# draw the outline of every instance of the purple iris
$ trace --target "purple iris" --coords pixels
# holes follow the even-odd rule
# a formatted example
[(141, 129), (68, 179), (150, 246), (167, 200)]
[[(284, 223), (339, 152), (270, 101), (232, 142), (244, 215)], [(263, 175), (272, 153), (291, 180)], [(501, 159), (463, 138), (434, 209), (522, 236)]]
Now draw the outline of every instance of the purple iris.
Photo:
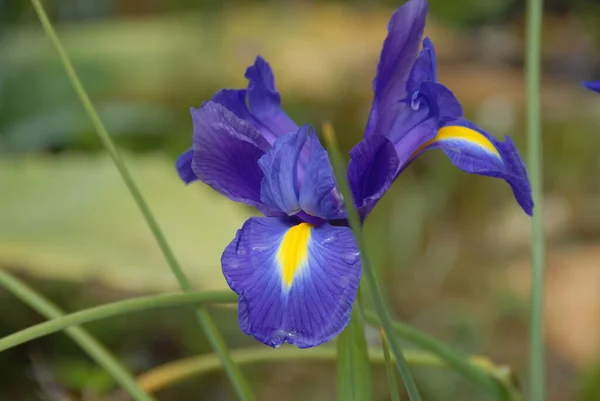
[(600, 81), (585, 81), (587, 82), (583, 82), (583, 86), (587, 88), (600, 93)]
[[(310, 126), (298, 127), (282, 109), (271, 67), (259, 56), (244, 74), (249, 82), (247, 89), (225, 89), (218, 92), (198, 109), (191, 109), (194, 130), (192, 148), (183, 153), (177, 161), (177, 170), (184, 183), (201, 180), (229, 199), (256, 207), (265, 217), (249, 218), (224, 251), (222, 258), (222, 270), (229, 285), (239, 296), (239, 323), (243, 332), (274, 348), (286, 342), (304, 348), (316, 346), (333, 338), (347, 325), (361, 275), (360, 254), (346, 220), (343, 200), (336, 188), (333, 172), (327, 154)], [(427, 10), (427, 0), (410, 0), (395, 12), (389, 24), (374, 84), (374, 99), (364, 138), (352, 149), (348, 177), (355, 203), (364, 219), (403, 169), (423, 151), (433, 148), (442, 148), (456, 166), (467, 172), (501, 178), (507, 181), (525, 212), (531, 215), (533, 206), (530, 187), (523, 162), (510, 139), (500, 142), (462, 117), (462, 108), (450, 90), (437, 82), (435, 52), (431, 41), (425, 37), (419, 54)]]

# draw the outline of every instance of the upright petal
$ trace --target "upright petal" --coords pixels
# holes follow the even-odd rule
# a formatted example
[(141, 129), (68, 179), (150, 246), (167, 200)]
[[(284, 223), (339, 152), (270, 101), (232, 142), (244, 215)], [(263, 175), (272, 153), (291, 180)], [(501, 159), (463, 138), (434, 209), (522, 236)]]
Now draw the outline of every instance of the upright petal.
[(312, 131), (309, 141), (310, 145), (308, 149), (309, 159), (302, 177), (300, 191), (299, 202), (301, 209), (310, 215), (319, 217), (326, 220), (332, 220), (344, 217), (341, 194), (337, 191), (335, 179), (333, 171), (327, 152), (320, 143), (316, 134)]
[(409, 0), (394, 13), (388, 25), (388, 34), (385, 40), (378, 65), (376, 78), (373, 83), (374, 89), (374, 100), (365, 135), (377, 134), (384, 135), (389, 131), (397, 115), (407, 104), (398, 102), (407, 97), (406, 86), (408, 77), (416, 58), (424, 28), (428, 5), (426, 0)]
[(263, 156), (259, 159), (258, 164), (264, 175), (261, 185), (261, 198), (264, 203), (280, 210), (289, 215), (297, 214), (301, 208), (299, 202), (299, 189), (298, 174), (299, 160), (302, 149), (307, 140), (310, 128), (304, 125), (298, 132), (289, 134), (281, 137), (274, 143), (272, 148)]
[(481, 175), (505, 179), (511, 187), (518, 203), (529, 216), (533, 214), (533, 203), (530, 185), (524, 163), (512, 141), (507, 136), (504, 142), (499, 141), (469, 121), (461, 119), (450, 122), (439, 130), (434, 138), (429, 141), (416, 151), (413, 158), (425, 150), (433, 148), (441, 148), (450, 159), (455, 166), (466, 172)]
[(600, 92), (600, 81), (586, 81), (588, 82), (583, 82), (583, 85), (587, 88), (594, 91), (599, 92)]
[(243, 332), (272, 347), (277, 347), (287, 342), (302, 348), (313, 347), (332, 339), (347, 325), (361, 274), (360, 257), (351, 230), (347, 227), (338, 227), (325, 224), (317, 228), (307, 223), (294, 224), (275, 218), (254, 218), (249, 219), (223, 253), (222, 260), (223, 273), (229, 285), (239, 296), (239, 324)]
[(263, 58), (258, 56), (253, 65), (247, 68), (245, 76), (249, 81), (248, 92), (248, 100), (251, 112), (261, 124), (267, 128), (275, 136), (272, 138), (268, 138), (270, 143), (273, 143), (275, 137), (298, 131), (298, 126), (288, 117), (281, 107), (281, 99), (279, 94), (276, 89), (274, 76), (270, 66)]
[[(258, 165), (258, 161), (269, 148), (269, 145), (256, 129), (219, 104), (208, 101), (200, 109), (191, 109), (194, 130), (193, 137), (193, 150), (191, 168), (197, 177), (217, 191), (232, 200), (245, 203), (265, 210), (260, 199), (260, 187), (263, 175)], [(189, 150), (178, 160), (183, 163), (189, 156)], [(186, 177), (189, 172), (179, 168), (180, 174)]]
[(410, 73), (406, 88), (408, 94), (418, 91), (420, 86), (423, 81), (437, 82), (437, 67), (435, 49), (432, 41), (427, 36), (423, 41), (423, 47)]

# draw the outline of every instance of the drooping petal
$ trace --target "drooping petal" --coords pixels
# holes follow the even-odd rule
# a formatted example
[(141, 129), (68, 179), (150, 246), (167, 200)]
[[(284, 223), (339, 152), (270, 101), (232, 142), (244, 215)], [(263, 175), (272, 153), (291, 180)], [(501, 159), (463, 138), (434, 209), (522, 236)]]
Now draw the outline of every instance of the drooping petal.
[(394, 145), (385, 137), (381, 135), (372, 135), (366, 137), (353, 148), (350, 153), (350, 162), (348, 168), (348, 179), (355, 203), (361, 215), (364, 216), (369, 212), (376, 202), (390, 187), (398, 171), (399, 163)]
[(407, 98), (406, 86), (409, 75), (416, 58), (424, 28), (428, 5), (426, 0), (409, 0), (394, 13), (388, 25), (388, 34), (385, 40), (378, 65), (376, 78), (373, 83), (374, 99), (366, 130), (365, 135), (377, 134), (384, 135), (390, 130), (397, 116), (406, 105), (398, 101)]
[(441, 148), (450, 159), (455, 166), (466, 172), (481, 175), (505, 179), (511, 187), (518, 203), (529, 216), (533, 214), (533, 203), (530, 184), (524, 163), (511, 139), (507, 136), (504, 142), (500, 142), (483, 130), (467, 120), (461, 119), (449, 123), (441, 128), (433, 139), (429, 141), (416, 151), (413, 158), (425, 150), (433, 148)]
[(331, 220), (343, 217), (342, 201), (341, 194), (337, 191), (335, 179), (333, 171), (327, 152), (321, 144), (316, 134), (313, 131), (308, 141), (310, 145), (308, 149), (309, 159), (302, 177), (299, 200), (299, 204), (302, 210), (310, 215), (319, 217), (326, 220)]
[[(191, 168), (198, 178), (229, 199), (257, 207), (267, 213), (260, 199), (260, 187), (263, 175), (257, 162), (269, 148), (269, 145), (256, 129), (219, 104), (209, 101), (198, 109), (191, 109), (193, 124), (193, 150)], [(185, 157), (189, 157), (189, 153), (185, 153), (180, 161), (185, 161)], [(189, 172), (179, 169), (181, 176)]]
[(281, 107), (281, 99), (279, 94), (276, 89), (274, 76), (270, 66), (262, 57), (258, 56), (253, 65), (247, 68), (245, 76), (249, 81), (248, 92), (248, 99), (250, 110), (259, 122), (270, 131), (273, 136), (268, 138), (269, 142), (273, 143), (276, 137), (298, 131), (298, 126), (288, 117)]
[(302, 149), (307, 140), (310, 127), (304, 126), (295, 133), (291, 133), (277, 139), (270, 150), (257, 162), (264, 175), (261, 185), (261, 199), (264, 203), (280, 210), (289, 215), (297, 214), (301, 209), (299, 201), (298, 163)]
[(351, 230), (347, 227), (338, 227), (327, 224), (317, 227), (304, 223), (296, 224), (273, 218), (261, 218), (253, 217), (248, 220), (225, 250), (222, 257), (223, 272), (229, 285), (239, 296), (239, 324), (243, 332), (272, 347), (277, 347), (287, 342), (302, 348), (313, 347), (333, 339), (347, 325), (361, 275), (360, 257)]
[(179, 156), (176, 162), (176, 168), (179, 175), (182, 181), (186, 184), (196, 181), (198, 178), (192, 169), (193, 149), (190, 148)]
[(582, 84), (587, 88), (594, 91), (599, 92), (600, 92), (600, 81), (587, 81)]
[(437, 70), (435, 49), (432, 41), (427, 36), (423, 41), (423, 47), (410, 73), (406, 88), (408, 94), (418, 91), (422, 82), (425, 81), (437, 82)]

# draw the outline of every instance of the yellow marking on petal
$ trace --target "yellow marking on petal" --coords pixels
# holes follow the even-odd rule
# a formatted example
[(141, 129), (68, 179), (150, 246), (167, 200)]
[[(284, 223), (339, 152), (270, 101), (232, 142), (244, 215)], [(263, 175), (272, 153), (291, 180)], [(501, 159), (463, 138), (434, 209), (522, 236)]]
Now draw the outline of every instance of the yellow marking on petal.
[(424, 144), (415, 151), (411, 157), (411, 158), (427, 147), (435, 143), (436, 142), (451, 139), (465, 140), (493, 154), (499, 158), (501, 157), (498, 151), (490, 140), (489, 140), (483, 135), (475, 130), (461, 126), (446, 126), (439, 129), (435, 137)]
[(306, 262), (308, 254), (308, 244), (310, 237), (311, 230), (313, 226), (303, 222), (289, 229), (284, 236), (277, 254), (277, 259), (281, 269), (282, 279), (285, 286), (289, 288), (292, 284), (295, 276), (297, 272)]

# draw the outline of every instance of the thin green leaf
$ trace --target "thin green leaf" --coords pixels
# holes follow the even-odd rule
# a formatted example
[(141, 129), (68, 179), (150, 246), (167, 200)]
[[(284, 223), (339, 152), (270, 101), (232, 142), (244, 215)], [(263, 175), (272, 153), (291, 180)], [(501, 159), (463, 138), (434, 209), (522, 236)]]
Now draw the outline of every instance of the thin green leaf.
[(543, 319), (544, 279), (545, 274), (544, 257), (543, 200), (543, 190), (541, 120), (540, 88), (541, 76), (541, 48), (543, 0), (529, 0), (527, 10), (526, 64), (527, 100), (528, 164), (535, 207), (532, 222), (531, 253), (532, 284), (531, 293), (530, 348), (530, 383), (529, 388), (531, 401), (544, 401), (546, 397), (545, 384), (544, 323)]
[[(40, 0), (31, 0), (44, 30), (54, 46), (63, 65), (65, 72), (97, 132), (99, 138), (105, 147), (144, 218), (171, 270), (183, 291), (190, 291), (192, 287), (166, 239), (158, 223), (143, 196), (140, 190), (119, 153), (78, 76), (65, 50), (57, 36)], [(246, 401), (253, 401), (254, 397), (249, 385), (241, 372), (229, 355), (228, 347), (209, 314), (205, 308), (199, 307), (196, 311), (196, 315), (211, 345), (220, 357), (221, 361), (239, 399)]]
[[(78, 345), (124, 388), (134, 401), (152, 401), (153, 399), (142, 390), (131, 373), (127, 371), (109, 351), (83, 328), (75, 326), (65, 330), (66, 334), (72, 338)], [(42, 315), (49, 319), (56, 319), (63, 316), (63, 312), (55, 305), (50, 301), (20, 280), (4, 271), (0, 269), (0, 285)]]
[(171, 307), (187, 305), (196, 305), (210, 303), (231, 303), (237, 301), (237, 296), (234, 292), (212, 291), (205, 292), (194, 292), (171, 294), (163, 294), (136, 298), (114, 302), (82, 310), (68, 315), (64, 315), (30, 327), (0, 339), (0, 352), (40, 337), (66, 329), (72, 326), (124, 314), (163, 307)]
[(357, 303), (355, 303), (350, 322), (343, 332), (337, 338), (337, 361), (336, 370), (337, 400), (342, 401), (367, 401), (372, 399), (372, 384), (368, 350), (364, 332), (364, 328)]
[(396, 360), (396, 365), (402, 378), (409, 397), (411, 401), (422, 401), (416, 384), (404, 357), (403, 353), (398, 341), (393, 334), (392, 321), (382, 296), (370, 259), (362, 231), (361, 221), (345, 176), (346, 164), (342, 156), (338, 147), (333, 128), (330, 124), (324, 124), (323, 129), (325, 138), (330, 157), (337, 181), (337, 184), (344, 198), (349, 222), (361, 254), (362, 264), (365, 279), (372, 297), (375, 310), (390, 341), (390, 347)]
[(388, 341), (384, 331), (380, 330), (382, 342), (382, 346), (384, 355), (386, 370), (389, 384), (390, 392), (390, 397), (391, 401), (400, 401), (400, 397), (399, 390), (395, 374), (393, 363), (391, 359)]

